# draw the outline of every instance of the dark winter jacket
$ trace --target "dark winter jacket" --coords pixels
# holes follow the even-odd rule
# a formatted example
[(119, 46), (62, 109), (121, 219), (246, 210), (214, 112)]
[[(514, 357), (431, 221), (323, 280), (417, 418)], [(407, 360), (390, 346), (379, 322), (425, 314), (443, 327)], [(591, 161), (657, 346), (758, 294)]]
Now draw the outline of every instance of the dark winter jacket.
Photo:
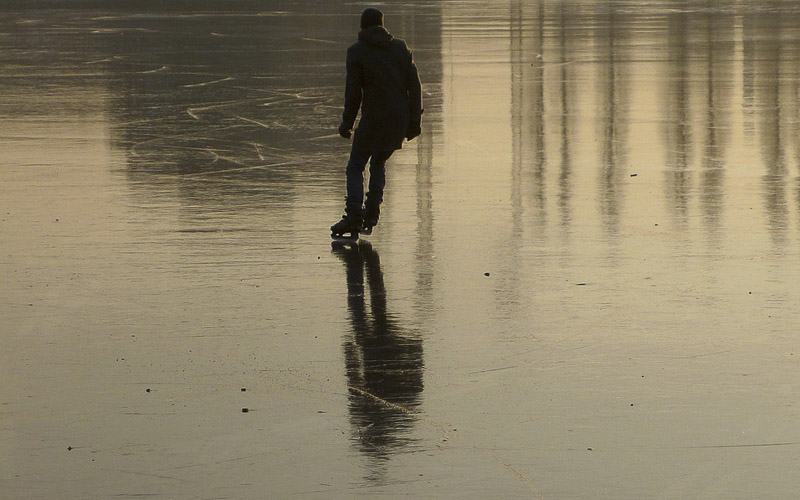
[(355, 133), (354, 142), (368, 151), (388, 151), (400, 149), (409, 131), (419, 127), (422, 111), (421, 85), (412, 53), (402, 39), (395, 38), (382, 26), (371, 26), (359, 32), (358, 42), (347, 49), (347, 76), (342, 127), (347, 130), (352, 129), (360, 106), (361, 118)]

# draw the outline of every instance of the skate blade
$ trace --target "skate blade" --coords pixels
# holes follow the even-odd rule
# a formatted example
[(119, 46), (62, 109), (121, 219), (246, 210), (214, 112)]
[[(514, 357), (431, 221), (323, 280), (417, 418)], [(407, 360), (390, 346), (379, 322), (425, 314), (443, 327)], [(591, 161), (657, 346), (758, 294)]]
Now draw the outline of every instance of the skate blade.
[(358, 234), (352, 235), (343, 235), (331, 234), (331, 239), (333, 243), (340, 243), (344, 244), (353, 243), (357, 242), (359, 238)]

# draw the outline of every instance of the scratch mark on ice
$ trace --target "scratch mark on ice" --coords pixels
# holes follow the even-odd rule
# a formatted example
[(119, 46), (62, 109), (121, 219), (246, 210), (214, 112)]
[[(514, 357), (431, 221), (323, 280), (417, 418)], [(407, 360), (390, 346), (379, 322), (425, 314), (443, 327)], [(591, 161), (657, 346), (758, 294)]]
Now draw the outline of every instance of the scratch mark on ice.
[(263, 155), (259, 146), (259, 144), (255, 143), (251, 143), (251, 144), (255, 149), (258, 156), (261, 161), (265, 160), (265, 158)]
[(516, 364), (515, 366), (510, 366), (495, 368), (470, 372), (469, 371), (468, 375), (480, 374), (494, 372), (512, 369), (517, 368)]
[(189, 88), (202, 87), (233, 80), (234, 80), (234, 77), (227, 77), (222, 79), (199, 83), (195, 84), (190, 84), (180, 86), (183, 88)]
[[(270, 129), (274, 128), (274, 127), (259, 121), (237, 115), (234, 116), (234, 117), (247, 122), (255, 124), (266, 129)], [(276, 122), (275, 126), (289, 130), (291, 128), (283, 124), (277, 123)]]
[(317, 42), (331, 44), (341, 44), (344, 42), (340, 42), (329, 40), (305, 37), (300, 39), (307, 41)]
[(124, 58), (120, 56), (112, 56), (103, 59), (90, 61), (85, 62), (84, 64), (90, 65), (99, 64), (116, 60), (120, 60)]
[[(361, 388), (349, 384), (348, 389), (353, 392), (360, 395), (371, 399), (388, 408), (396, 410), (419, 419), (437, 428), (447, 436), (447, 428), (442, 424), (433, 419), (421, 415), (406, 407), (386, 400)], [(486, 449), (480, 448), (476, 444), (469, 443), (473, 450), (480, 452), (491, 458), (504, 468), (514, 475), (517, 479), (526, 484), (531, 490), (535, 494), (536, 498), (543, 498), (534, 481), (526, 476), (520, 471), (496, 455), (494, 451)]]
[[(265, 165), (247, 166), (237, 168), (233, 168), (208, 172), (203, 172), (191, 174), (185, 174), (180, 177), (185, 178), (194, 178), (227, 173), (263, 169), (293, 164), (293, 162), (280, 162)], [(230, 161), (232, 161), (226, 158), (221, 158)]]
[(212, 156), (212, 164), (216, 163), (220, 158), (220, 155), (214, 151), (210, 148), (205, 148), (204, 151), (208, 153)]
[(330, 134), (312, 137), (307, 139), (308, 140), (319, 140), (333, 138), (340, 137), (338, 133), (334, 134)]
[(740, 448), (763, 447), (767, 447), (788, 446), (797, 445), (797, 442), (781, 442), (777, 443), (765, 443), (745, 444), (723, 445), (716, 445), (696, 446), (688, 447), (695, 449), (711, 449), (734, 448)]
[(140, 74), (151, 74), (163, 71), (167, 69), (167, 67), (166, 65), (159, 68), (151, 70), (149, 70), (138, 72)]

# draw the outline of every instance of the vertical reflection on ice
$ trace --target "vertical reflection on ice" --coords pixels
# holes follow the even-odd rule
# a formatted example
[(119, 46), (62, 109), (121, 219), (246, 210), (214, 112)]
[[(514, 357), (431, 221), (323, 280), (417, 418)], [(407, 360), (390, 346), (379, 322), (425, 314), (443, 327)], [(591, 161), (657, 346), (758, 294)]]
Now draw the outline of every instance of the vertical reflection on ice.
[[(362, 241), (355, 244), (334, 244), (333, 252), (344, 262), (347, 288), (347, 308), (352, 328), (344, 343), (345, 362), (349, 389), (349, 407), (354, 439), (359, 449), (375, 461), (369, 469), (379, 475), (383, 467), (380, 462), (400, 452), (412, 441), (412, 431), (423, 388), (423, 357), (422, 340), (406, 328), (404, 320), (391, 312), (378, 253), (368, 242)], [(380, 477), (369, 477), (370, 481), (382, 482)]]
[(632, 90), (630, 81), (631, 69), (628, 62), (630, 51), (629, 39), (633, 36), (631, 24), (622, 23), (614, 9), (601, 12), (599, 27), (596, 31), (596, 42), (598, 49), (598, 57), (605, 62), (598, 66), (597, 84), (600, 137), (600, 166), (598, 192), (601, 219), (606, 236), (612, 242), (618, 241), (624, 209), (626, 187), (623, 182), (628, 166), (628, 151), (631, 97)]
[(686, 231), (689, 226), (689, 216), (692, 187), (692, 177), (691, 166), (694, 143), (692, 135), (691, 116), (691, 98), (692, 93), (689, 63), (691, 59), (688, 20), (690, 16), (685, 12), (677, 12), (667, 16), (668, 25), (666, 54), (667, 58), (664, 70), (664, 84), (662, 88), (665, 118), (662, 126), (665, 146), (663, 150), (664, 172), (664, 191), (666, 209), (670, 212), (675, 229), (679, 231)]
[[(786, 75), (794, 73), (796, 79), (797, 67), (792, 68), (790, 62), (794, 58), (796, 63), (796, 52), (784, 41), (786, 25), (782, 20), (769, 16), (763, 18), (759, 17), (749, 21), (746, 27), (757, 32), (768, 29), (774, 30), (774, 36), (758, 41), (752, 54), (753, 66), (757, 69), (753, 84), (757, 135), (760, 145), (760, 155), (765, 169), (761, 179), (764, 207), (767, 218), (767, 228), (776, 251), (780, 252), (785, 244), (788, 218), (788, 208), (786, 188), (787, 170), (785, 151), (791, 138), (790, 131), (797, 129), (797, 116), (791, 117), (786, 115), (797, 109), (787, 105), (797, 100), (797, 88), (786, 87)], [(786, 127), (787, 117), (795, 122), (794, 126)]]

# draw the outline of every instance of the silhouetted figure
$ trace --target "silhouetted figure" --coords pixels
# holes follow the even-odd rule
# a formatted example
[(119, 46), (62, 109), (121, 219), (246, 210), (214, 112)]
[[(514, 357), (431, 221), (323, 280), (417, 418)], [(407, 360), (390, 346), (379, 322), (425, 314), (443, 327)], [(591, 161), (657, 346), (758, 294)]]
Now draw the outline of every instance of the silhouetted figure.
[[(345, 214), (341, 220), (331, 227), (332, 237), (357, 239), (360, 232), (369, 234), (378, 222), (385, 184), (385, 164), (394, 151), (402, 148), (404, 139), (411, 140), (421, 134), (422, 97), (420, 80), (412, 54), (404, 40), (393, 37), (385, 27), (383, 13), (378, 9), (366, 8), (361, 15), (361, 30), (358, 35), (358, 41), (347, 49), (346, 69), (347, 73), (344, 111), (338, 134), (349, 139), (360, 108), (361, 118), (356, 129), (347, 166), (347, 192)], [(371, 163), (369, 188), (365, 201), (363, 173), (367, 163)]]
[(343, 343), (349, 391), (349, 407), (351, 418), (361, 451), (372, 457), (380, 459), (388, 458), (393, 451), (411, 439), (402, 437), (415, 421), (415, 410), (420, 403), (420, 395), (423, 389), (423, 351), (421, 339), (403, 327), (399, 319), (387, 311), (386, 292), (378, 254), (368, 242), (362, 242), (343, 245), (334, 245), (333, 250), (344, 261), (347, 275), (348, 307), (353, 332)]

